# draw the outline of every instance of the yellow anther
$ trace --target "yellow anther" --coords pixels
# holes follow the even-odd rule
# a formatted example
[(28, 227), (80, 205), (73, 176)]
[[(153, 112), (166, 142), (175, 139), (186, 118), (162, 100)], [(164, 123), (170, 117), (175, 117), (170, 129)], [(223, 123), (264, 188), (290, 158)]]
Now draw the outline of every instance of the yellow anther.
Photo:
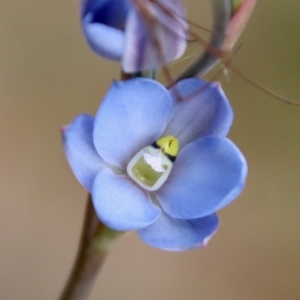
[(164, 153), (173, 157), (176, 157), (178, 153), (179, 149), (179, 143), (177, 139), (173, 136), (168, 136), (160, 138), (156, 142), (157, 146), (159, 146)]

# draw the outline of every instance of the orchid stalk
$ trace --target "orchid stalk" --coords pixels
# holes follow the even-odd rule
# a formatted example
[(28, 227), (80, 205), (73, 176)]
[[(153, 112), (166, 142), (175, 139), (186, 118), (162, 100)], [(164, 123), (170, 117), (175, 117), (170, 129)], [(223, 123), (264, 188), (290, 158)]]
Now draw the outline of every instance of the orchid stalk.
[(87, 201), (85, 216), (79, 248), (76, 260), (68, 281), (60, 298), (60, 300), (78, 300), (87, 299), (91, 291), (101, 267), (114, 244), (122, 233), (112, 230), (101, 223), (95, 213), (91, 199), (91, 195), (89, 195)]
[(233, 112), (220, 84), (207, 82), (192, 77), (201, 77), (218, 63), (224, 54), (231, 50), (245, 25), (255, 5), (255, 0), (236, 1), (230, 0), (212, 0), (214, 15), (213, 32), (209, 46), (202, 56), (179, 75), (169, 90), (154, 80), (156, 70), (182, 55), (186, 47), (187, 25), (184, 8), (180, 0), (83, 0), (81, 8), (81, 19), (83, 31), (89, 45), (97, 54), (105, 58), (120, 61), (123, 81), (113, 83), (103, 100), (95, 117), (84, 114), (77, 116), (70, 125), (63, 127), (62, 134), (64, 150), (72, 171), (82, 186), (89, 192), (85, 220), (78, 255), (71, 276), (59, 300), (83, 300), (87, 298), (104, 261), (116, 240), (126, 232), (137, 230), (142, 241), (154, 247), (169, 251), (184, 251), (205, 246), (218, 229), (219, 221), (216, 212), (234, 200), (243, 190), (247, 174), (247, 163), (239, 149), (226, 137), (233, 120)]
[(198, 77), (202, 77), (213, 68), (232, 50), (245, 27), (254, 9), (257, 0), (245, 0), (241, 1), (227, 0), (211, 0), (211, 2), (213, 13), (213, 26), (211, 38), (209, 44), (203, 54), (202, 54), (189, 66), (178, 75), (175, 81), (179, 81), (185, 78)]

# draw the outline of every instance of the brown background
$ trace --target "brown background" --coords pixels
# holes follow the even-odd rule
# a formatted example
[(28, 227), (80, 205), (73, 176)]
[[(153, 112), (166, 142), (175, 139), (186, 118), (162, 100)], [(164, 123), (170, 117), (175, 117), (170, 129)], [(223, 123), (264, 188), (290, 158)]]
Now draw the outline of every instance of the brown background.
[[(61, 147), (59, 127), (71, 121), (75, 115), (84, 112), (93, 114), (113, 78), (118, 78), (118, 64), (100, 59), (89, 50), (82, 36), (78, 19), (78, 1), (39, 0), (2, 0), (0, 6), (0, 200), (0, 299), (11, 300), (23, 299), (50, 300), (57, 298), (69, 273), (76, 251), (85, 205), (86, 191), (77, 183), (67, 164)], [(108, 258), (90, 298), (110, 300), (121, 299), (165, 300), (173, 299), (226, 300), (296, 300), (300, 299), (300, 129), (300, 108), (286, 105), (257, 90), (229, 71), (229, 81), (223, 80), (225, 88), (235, 110), (235, 121), (230, 136), (246, 155), (249, 165), (249, 175), (246, 189), (239, 199), (220, 213), (222, 226), (207, 248), (184, 253), (168, 253), (145, 246), (134, 233), (120, 242)], [(300, 2), (296, 0), (282, 1), (264, 0), (259, 3), (242, 39), (242, 47), (234, 59), (239, 68), (269, 87), (291, 98), (300, 99), (300, 14)], [(188, 0), (189, 19), (210, 27), (209, 1)], [(198, 45), (192, 45), (190, 51), (194, 55), (200, 52)]]

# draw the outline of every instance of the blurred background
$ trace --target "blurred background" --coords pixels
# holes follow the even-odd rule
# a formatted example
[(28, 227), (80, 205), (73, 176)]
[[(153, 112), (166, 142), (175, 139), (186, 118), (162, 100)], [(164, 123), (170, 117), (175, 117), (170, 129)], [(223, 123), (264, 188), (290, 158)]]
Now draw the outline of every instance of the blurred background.
[[(68, 123), (78, 114), (83, 112), (94, 114), (111, 81), (119, 77), (119, 64), (98, 58), (88, 47), (82, 35), (78, 18), (78, 1), (1, 0), (0, 5), (0, 240), (0, 299), (11, 300), (27, 299), (36, 300), (52, 300), (58, 297), (68, 276), (76, 254), (86, 200), (86, 192), (71, 173), (62, 151), (59, 127)], [(282, 103), (256, 89), (238, 77), (228, 69), (229, 76), (223, 80), (223, 85), (235, 111), (235, 120), (230, 137), (240, 148), (248, 160), (249, 174), (246, 189), (235, 202), (220, 212), (221, 228), (206, 248), (183, 253), (170, 253), (152, 248), (142, 243), (134, 232), (120, 241), (108, 258), (92, 292), (91, 300), (139, 299), (148, 300), (188, 299), (211, 300), (300, 300), (300, 108)], [(260, 0), (240, 42), (242, 48), (234, 57), (235, 64), (246, 73), (277, 92), (300, 101), (300, 2), (296, 0), (282, 1)], [(208, 0), (203, 1), (185, 0), (190, 19), (207, 27), (211, 27), (211, 12)], [(188, 55), (197, 55), (201, 50), (199, 45), (191, 44)], [(178, 64), (178, 69), (187, 64), (187, 60)]]

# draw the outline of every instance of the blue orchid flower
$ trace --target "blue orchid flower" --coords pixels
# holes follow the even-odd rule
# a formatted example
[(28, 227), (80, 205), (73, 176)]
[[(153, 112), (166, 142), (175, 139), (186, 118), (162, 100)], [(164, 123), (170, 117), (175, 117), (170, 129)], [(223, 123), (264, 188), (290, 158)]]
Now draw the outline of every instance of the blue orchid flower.
[(122, 61), (122, 68), (125, 72), (130, 73), (143, 70), (154, 70), (167, 63), (181, 56), (186, 49), (187, 27), (184, 8), (180, 0), (161, 0), (151, 1), (129, 0), (83, 0), (81, 10), (81, 18), (83, 30), (87, 40), (91, 47), (96, 53), (105, 58)]
[(65, 152), (70, 165), (79, 182), (91, 193), (95, 210), (100, 220), (110, 228), (121, 231), (137, 230), (140, 237), (145, 243), (164, 250), (181, 251), (205, 245), (218, 228), (218, 218), (215, 212), (228, 204), (238, 196), (244, 187), (247, 171), (247, 163), (239, 150), (230, 140), (226, 138), (233, 120), (233, 114), (229, 103), (219, 84), (206, 82), (196, 78), (183, 80), (168, 90), (158, 82), (143, 77), (122, 82), (114, 82), (103, 100), (95, 117), (84, 114), (80, 115), (68, 126), (63, 129), (63, 140)]

